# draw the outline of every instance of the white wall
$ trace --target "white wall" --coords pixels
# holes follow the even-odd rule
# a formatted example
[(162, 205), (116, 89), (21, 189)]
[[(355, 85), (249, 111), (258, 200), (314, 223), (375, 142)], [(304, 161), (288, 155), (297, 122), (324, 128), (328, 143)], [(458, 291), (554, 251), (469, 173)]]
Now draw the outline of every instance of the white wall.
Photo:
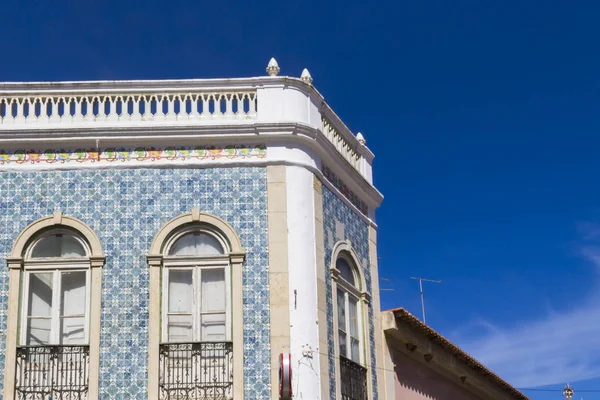
[[(318, 333), (316, 257), (313, 176), (311, 172), (302, 167), (288, 166), (286, 170), (287, 191), (289, 287), (290, 293), (290, 337), (293, 366), (293, 386), (295, 399), (320, 400), (320, 391)], [(306, 350), (312, 350), (312, 355), (306, 353)]]

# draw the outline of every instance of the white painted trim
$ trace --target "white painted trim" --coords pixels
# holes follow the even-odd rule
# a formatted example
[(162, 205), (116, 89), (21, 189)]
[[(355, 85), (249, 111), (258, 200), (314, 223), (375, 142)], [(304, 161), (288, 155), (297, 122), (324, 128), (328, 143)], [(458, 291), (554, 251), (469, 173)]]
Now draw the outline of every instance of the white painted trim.
[[(329, 140), (324, 137), (320, 130), (304, 123), (292, 123), (272, 122), (241, 126), (191, 126), (187, 128), (177, 127), (157, 127), (97, 129), (86, 128), (83, 132), (79, 129), (73, 131), (17, 132), (0, 138), (0, 146), (8, 150), (18, 148), (37, 146), (56, 147), (60, 146), (94, 148), (97, 140), (101, 142), (103, 148), (147, 143), (156, 147), (164, 143), (171, 145), (175, 144), (183, 146), (192, 143), (196, 145), (253, 144), (265, 144), (267, 148), (267, 159), (224, 160), (196, 163), (192, 161), (178, 162), (173, 161), (161, 162), (123, 163), (118, 167), (138, 167), (149, 168), (162, 166), (177, 167), (192, 167), (192, 164), (211, 165), (287, 165), (288, 159), (298, 165), (302, 163), (293, 153), (299, 151), (308, 155), (308, 159), (302, 158), (306, 163), (309, 159), (315, 170), (320, 170), (322, 161), (358, 196), (372, 209), (377, 208), (383, 199), (381, 193), (347, 162)], [(62, 164), (0, 165), (0, 171), (28, 168), (37, 169), (52, 169), (115, 168), (114, 164), (92, 163), (83, 163), (74, 165)], [(278, 147), (286, 148), (290, 151), (276, 158), (269, 156), (270, 149)]]

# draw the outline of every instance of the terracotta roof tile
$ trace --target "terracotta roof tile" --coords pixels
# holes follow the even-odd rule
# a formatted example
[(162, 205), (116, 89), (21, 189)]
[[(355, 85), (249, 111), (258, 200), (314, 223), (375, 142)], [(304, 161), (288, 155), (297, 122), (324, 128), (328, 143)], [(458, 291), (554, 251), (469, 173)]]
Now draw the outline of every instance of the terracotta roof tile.
[(419, 319), (403, 308), (396, 308), (386, 311), (393, 312), (396, 319), (406, 323), (426, 336), (431, 340), (437, 343), (456, 356), (460, 357), (467, 366), (476, 371), (482, 374), (507, 391), (516, 399), (523, 400), (529, 400), (529, 398), (507, 382), (501, 378), (470, 355), (448, 340), (439, 333), (424, 323)]

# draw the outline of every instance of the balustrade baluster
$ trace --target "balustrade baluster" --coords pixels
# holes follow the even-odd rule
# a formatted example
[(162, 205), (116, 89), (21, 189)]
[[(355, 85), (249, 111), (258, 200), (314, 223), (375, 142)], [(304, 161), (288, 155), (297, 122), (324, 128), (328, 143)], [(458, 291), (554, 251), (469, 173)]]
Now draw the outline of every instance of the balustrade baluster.
[(232, 104), (233, 98), (233, 94), (231, 93), (227, 93), (223, 95), (225, 97), (226, 101), (226, 107), (225, 116), (231, 116), (233, 115)]
[(24, 99), (20, 98), (21, 99), (16, 99), (16, 111), (14, 121), (14, 123), (23, 123), (25, 122), (23, 112), (23, 107), (22, 107)]
[(140, 100), (141, 96), (137, 95), (133, 95), (135, 96), (130, 96), (133, 108), (131, 116), (131, 121), (141, 121), (142, 118), (142, 114), (140, 112)]
[(201, 95), (202, 99), (202, 109), (201, 118), (204, 119), (208, 118), (210, 115), (210, 96), (212, 95), (207, 94), (203, 94)]
[(165, 95), (168, 106), (168, 110), (166, 115), (166, 119), (169, 120), (174, 120), (176, 116), (175, 113), (174, 107), (175, 105), (175, 101), (174, 96), (170, 95)]

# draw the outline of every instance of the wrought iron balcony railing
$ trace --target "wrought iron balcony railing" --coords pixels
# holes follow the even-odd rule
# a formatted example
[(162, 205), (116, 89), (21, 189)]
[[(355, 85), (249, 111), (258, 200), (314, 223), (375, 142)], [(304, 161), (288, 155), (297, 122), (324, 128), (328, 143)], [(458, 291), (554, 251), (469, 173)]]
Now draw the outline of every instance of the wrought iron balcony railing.
[(25, 346), (17, 348), (17, 365), (15, 391), (15, 398), (22, 400), (84, 400), (88, 398), (89, 347), (90, 346), (74, 346), (59, 345), (55, 346)]
[(341, 396), (342, 394), (342, 400), (367, 400), (367, 369), (355, 362), (340, 356)]
[(195, 343), (179, 343), (161, 344), (159, 365), (160, 371), (159, 385), (160, 399), (165, 400), (179, 399), (184, 400), (228, 400), (233, 398), (233, 346), (231, 342), (199, 342)]

